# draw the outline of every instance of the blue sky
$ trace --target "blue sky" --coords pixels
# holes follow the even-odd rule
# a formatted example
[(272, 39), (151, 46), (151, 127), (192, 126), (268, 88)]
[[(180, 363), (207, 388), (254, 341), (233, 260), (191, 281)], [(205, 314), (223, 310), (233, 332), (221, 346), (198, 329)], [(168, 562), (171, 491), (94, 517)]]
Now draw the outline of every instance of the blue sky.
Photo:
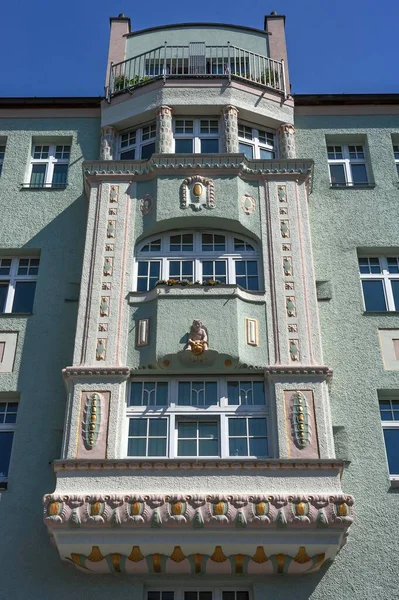
[(399, 20), (399, 2), (395, 0), (282, 0), (252, 0), (223, 2), (212, 0), (202, 0), (198, 3), (154, 0), (150, 2), (125, 0), (70, 0), (61, 4), (50, 0), (3, 0), (0, 10), (0, 21), (2, 25), (2, 59), (0, 83), (0, 96), (97, 96), (102, 95), (109, 34), (109, 18), (122, 12), (131, 17), (133, 29), (178, 22), (199, 21), (228, 22), (263, 29), (264, 16), (274, 10), (287, 16), (286, 26), (292, 87), (294, 93), (399, 93), (397, 32)]

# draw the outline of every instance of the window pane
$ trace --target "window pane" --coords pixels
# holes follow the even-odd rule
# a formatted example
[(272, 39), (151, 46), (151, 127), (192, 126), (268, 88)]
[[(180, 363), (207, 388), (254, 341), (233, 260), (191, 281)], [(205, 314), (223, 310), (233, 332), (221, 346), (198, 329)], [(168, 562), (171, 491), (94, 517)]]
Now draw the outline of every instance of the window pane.
[(266, 429), (266, 420), (263, 418), (249, 418), (248, 422), (249, 428), (249, 435), (251, 436), (255, 436), (266, 437), (267, 434)]
[(395, 308), (398, 312), (399, 308), (399, 280), (391, 280), (392, 291), (394, 299)]
[(133, 418), (129, 420), (129, 436), (144, 437), (147, 435), (147, 419), (137, 418)]
[(149, 420), (149, 435), (152, 436), (166, 436), (167, 434), (167, 419), (162, 418), (160, 419), (155, 419), (153, 418)]
[(131, 456), (142, 456), (142, 457), (146, 456), (146, 438), (130, 438), (128, 441), (128, 455)]
[(135, 149), (132, 149), (125, 152), (121, 152), (120, 154), (120, 158), (126, 160), (134, 160), (135, 158)]
[(199, 594), (199, 600), (212, 600), (212, 592), (206, 591), (200, 591)]
[(344, 165), (334, 165), (330, 164), (330, 172), (331, 182), (332, 186), (345, 186), (346, 184), (345, 169)]
[(54, 166), (52, 183), (53, 187), (65, 187), (67, 181), (68, 165), (66, 164), (55, 164)]
[(31, 313), (33, 308), (34, 299), (36, 284), (36, 282), (32, 281), (26, 282), (17, 282), (15, 286), (15, 292), (12, 310), (13, 313)]
[(248, 456), (247, 441), (247, 437), (243, 437), (239, 438), (230, 438), (229, 443), (229, 456)]
[(382, 280), (369, 281), (365, 280), (361, 282), (362, 284), (366, 311), (386, 311), (387, 309), (384, 292)]
[(166, 438), (151, 438), (153, 439), (149, 439), (148, 448), (148, 456), (166, 456)]
[(191, 139), (176, 139), (175, 142), (175, 153), (186, 153), (190, 154), (193, 153), (193, 140)]
[(197, 444), (196, 440), (179, 440), (178, 443), (178, 456), (197, 456), (197, 452), (196, 445)]
[(244, 153), (246, 157), (250, 160), (253, 158), (253, 146), (239, 142), (239, 151), (240, 153)]
[(219, 140), (217, 139), (201, 139), (201, 153), (218, 153), (219, 151)]
[(168, 404), (168, 383), (166, 382), (159, 382), (157, 383), (156, 392), (156, 405), (159, 406), (167, 406)]
[(6, 478), (8, 475), (11, 452), (13, 437), (13, 432), (0, 432), (0, 478)]
[(129, 404), (131, 406), (140, 406), (142, 403), (142, 388), (143, 384), (140, 382), (132, 382), (131, 387), (130, 401)]
[(246, 419), (244, 418), (230, 418), (229, 421), (229, 436), (246, 436)]
[(196, 438), (197, 434), (197, 422), (179, 422), (178, 425), (178, 437), (181, 438)]
[(389, 471), (391, 475), (399, 475), (399, 429), (383, 429), (384, 436), (386, 449), (389, 467)]
[(8, 290), (8, 282), (0, 282), (0, 313), (4, 313)]
[(155, 151), (155, 142), (151, 143), (141, 147), (141, 159), (147, 160), (146, 159), (150, 158)]
[(216, 439), (214, 440), (200, 440), (199, 443), (199, 456), (218, 456), (219, 452), (218, 447), (218, 440)]
[(218, 426), (217, 422), (199, 422), (199, 436), (200, 438), (204, 438), (217, 439), (218, 435)]
[(205, 404), (208, 405), (217, 405), (218, 403), (217, 390), (217, 383), (215, 382), (206, 382), (205, 385)]
[(30, 184), (31, 187), (36, 187), (38, 188), (43, 187), (45, 180), (45, 176), (47, 165), (45, 164), (33, 164), (32, 167), (31, 177)]
[(249, 441), (250, 455), (257, 457), (264, 457), (268, 456), (268, 452), (267, 439), (265, 438), (250, 438)]
[(232, 382), (228, 382), (228, 404), (231, 405), (238, 405), (239, 403), (239, 382), (237, 381), (230, 381)]
[(256, 404), (265, 404), (265, 397), (264, 386), (263, 382), (255, 382), (257, 381), (253, 382), (253, 403)]
[(190, 394), (191, 390), (191, 386), (190, 382), (179, 382), (178, 389), (178, 405), (182, 405), (189, 406), (191, 403), (191, 398)]
[(366, 185), (368, 182), (366, 166), (363, 164), (351, 164), (352, 176), (354, 185)]
[(269, 159), (273, 159), (275, 158), (275, 154), (273, 151), (260, 148), (259, 151), (260, 159), (269, 160)]
[(399, 273), (399, 268), (398, 259), (395, 257), (388, 257), (387, 260), (388, 265), (388, 269), (389, 273), (394, 274), (395, 274)]

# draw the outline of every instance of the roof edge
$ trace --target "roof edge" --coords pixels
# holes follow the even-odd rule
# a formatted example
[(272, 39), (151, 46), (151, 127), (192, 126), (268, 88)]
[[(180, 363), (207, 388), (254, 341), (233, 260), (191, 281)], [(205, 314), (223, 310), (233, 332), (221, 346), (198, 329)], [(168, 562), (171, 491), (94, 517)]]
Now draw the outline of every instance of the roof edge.
[(252, 28), (247, 26), (230, 24), (228, 23), (200, 22), (185, 22), (183, 23), (177, 23), (152, 27), (130, 32), (130, 33), (124, 35), (124, 37), (129, 37), (146, 33), (153, 31), (165, 30), (174, 28), (195, 27), (225, 27), (237, 29), (247, 31), (253, 32), (260, 33), (264, 35), (270, 35), (268, 32), (262, 29)]
[(344, 105), (390, 105), (399, 104), (399, 93), (387, 93), (377, 94), (373, 93), (367, 94), (351, 94), (293, 94), (294, 102), (296, 106), (321, 106)]

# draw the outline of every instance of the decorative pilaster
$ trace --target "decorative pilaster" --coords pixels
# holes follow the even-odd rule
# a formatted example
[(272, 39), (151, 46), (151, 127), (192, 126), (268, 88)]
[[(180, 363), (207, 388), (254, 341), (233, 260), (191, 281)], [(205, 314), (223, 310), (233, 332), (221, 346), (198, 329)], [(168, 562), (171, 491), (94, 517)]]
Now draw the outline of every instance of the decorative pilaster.
[(227, 105), (222, 109), (223, 115), (223, 140), (224, 146), (223, 151), (227, 153), (238, 153), (238, 109), (231, 105)]
[(101, 128), (100, 154), (100, 160), (116, 160), (117, 136), (117, 132), (115, 128), (111, 126)]
[(158, 109), (157, 116), (157, 153), (172, 153), (173, 142), (172, 127), (172, 109), (167, 106), (162, 106)]
[(296, 158), (295, 139), (295, 130), (293, 125), (289, 124), (282, 124), (277, 131), (278, 144), (279, 148), (279, 159), (289, 159)]

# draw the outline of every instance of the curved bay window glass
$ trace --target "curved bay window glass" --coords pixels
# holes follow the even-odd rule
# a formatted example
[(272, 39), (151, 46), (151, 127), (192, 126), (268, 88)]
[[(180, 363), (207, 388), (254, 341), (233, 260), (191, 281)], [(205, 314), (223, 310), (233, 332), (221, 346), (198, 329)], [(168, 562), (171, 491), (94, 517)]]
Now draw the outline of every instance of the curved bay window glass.
[(254, 242), (232, 234), (207, 232), (171, 232), (142, 241), (136, 248), (135, 281), (134, 290), (146, 291), (151, 289), (160, 281), (166, 282), (171, 280), (183, 282), (187, 284), (206, 284), (210, 281), (222, 284), (235, 284), (249, 291), (256, 291), (261, 290), (259, 253)]

